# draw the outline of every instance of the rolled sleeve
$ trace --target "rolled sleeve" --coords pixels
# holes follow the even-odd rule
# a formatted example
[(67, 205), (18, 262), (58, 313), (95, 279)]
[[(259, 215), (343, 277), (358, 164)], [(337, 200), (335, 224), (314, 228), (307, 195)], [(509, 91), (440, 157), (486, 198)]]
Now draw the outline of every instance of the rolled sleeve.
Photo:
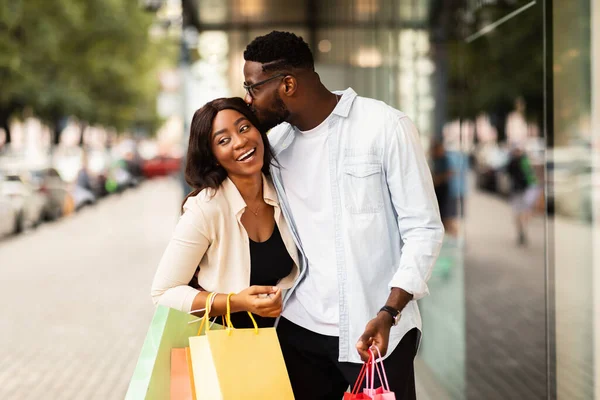
[(398, 229), (403, 243), (402, 252), (398, 269), (389, 284), (390, 287), (398, 287), (414, 295), (415, 301), (429, 294), (427, 284), (443, 242), (444, 231), (440, 216), (430, 171), (420, 141), (416, 127), (408, 117), (402, 115), (397, 118), (397, 124), (392, 128), (384, 158), (386, 177), (392, 200), (397, 216)]
[(413, 295), (413, 300), (418, 300), (428, 295), (429, 291), (426, 281), (422, 279), (420, 275), (410, 270), (398, 270), (389, 284), (390, 288), (397, 287), (395, 288), (400, 288)]
[(209, 245), (209, 241), (203, 231), (204, 219), (201, 210), (187, 208), (176, 226), (175, 231), (161, 259), (152, 284), (151, 296), (155, 305), (159, 304), (186, 312), (191, 311), (192, 304), (195, 297), (200, 291), (191, 287), (189, 283), (193, 277), (199, 264)]

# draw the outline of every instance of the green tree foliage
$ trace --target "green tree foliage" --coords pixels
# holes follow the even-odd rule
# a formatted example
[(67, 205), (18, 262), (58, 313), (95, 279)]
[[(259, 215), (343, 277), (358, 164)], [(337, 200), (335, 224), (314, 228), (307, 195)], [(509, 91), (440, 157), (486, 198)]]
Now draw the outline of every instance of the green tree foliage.
[(464, 0), (432, 0), (430, 23), (438, 41), (444, 43), (448, 57), (448, 89), (446, 99), (448, 106), (448, 119), (461, 118), (472, 118), (483, 112), (496, 116), (499, 130), (503, 130), (502, 118), (514, 107), (515, 100), (519, 97), (523, 97), (527, 105), (527, 114), (531, 120), (541, 122), (543, 106), (544, 64), (543, 8), (541, 3), (527, 9), (476, 39), (473, 35), (501, 20), (512, 12), (530, 3), (526, 0), (498, 0), (487, 2)]
[(148, 33), (154, 17), (140, 8), (137, 1), (107, 0), (13, 0), (0, 3), (0, 126), (7, 128), (8, 119), (26, 107), (31, 107), (34, 113), (55, 129), (55, 142), (57, 144), (65, 117), (74, 117), (86, 123), (102, 125), (120, 130), (141, 126), (153, 128), (158, 120), (155, 113), (155, 101), (157, 90), (156, 68), (161, 57), (161, 46), (150, 39)]

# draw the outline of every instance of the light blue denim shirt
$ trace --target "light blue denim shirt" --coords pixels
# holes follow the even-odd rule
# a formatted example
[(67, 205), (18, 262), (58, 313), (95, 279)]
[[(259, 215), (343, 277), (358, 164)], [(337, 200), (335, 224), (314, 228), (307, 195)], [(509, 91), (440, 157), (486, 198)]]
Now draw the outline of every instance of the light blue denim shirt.
[[(421, 329), (421, 319), (416, 301), (428, 294), (427, 282), (441, 247), (444, 234), (430, 172), (415, 126), (405, 114), (379, 101), (358, 96), (352, 89), (348, 87), (334, 110), (330, 123), (328, 147), (330, 161), (329, 170), (330, 177), (334, 219), (339, 298), (339, 362), (361, 362), (355, 346), (366, 325), (386, 302), (392, 286), (401, 288), (415, 296), (402, 311), (399, 324), (391, 329), (388, 356), (392, 352), (405, 334), (414, 327)], [(297, 286), (301, 284), (308, 264), (285, 191), (285, 183), (278, 167), (274, 165), (271, 170), (283, 214), (287, 219), (300, 253), (300, 277), (284, 297), (284, 305)], [(294, 145), (297, 130), (286, 122), (270, 131), (269, 139), (276, 157)]]

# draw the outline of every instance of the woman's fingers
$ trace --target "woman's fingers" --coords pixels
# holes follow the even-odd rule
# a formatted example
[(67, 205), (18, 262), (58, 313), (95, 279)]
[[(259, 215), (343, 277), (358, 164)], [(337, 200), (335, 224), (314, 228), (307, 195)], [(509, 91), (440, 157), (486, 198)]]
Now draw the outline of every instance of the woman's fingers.
[(251, 295), (267, 295), (274, 294), (279, 291), (280, 293), (280, 289), (276, 287), (272, 286), (264, 286), (252, 285), (254, 286), (250, 286), (247, 290), (247, 293)]

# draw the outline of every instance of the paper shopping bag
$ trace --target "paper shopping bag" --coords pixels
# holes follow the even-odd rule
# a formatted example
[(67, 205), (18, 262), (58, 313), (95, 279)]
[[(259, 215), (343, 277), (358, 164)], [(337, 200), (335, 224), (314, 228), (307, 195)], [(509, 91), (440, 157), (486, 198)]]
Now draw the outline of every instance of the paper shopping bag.
[[(367, 383), (366, 387), (362, 392), (374, 400), (395, 400), (395, 394), (390, 391), (388, 382), (380, 351), (377, 346), (373, 346), (377, 351), (379, 357), (377, 359), (371, 347), (369, 350), (370, 358), (365, 368), (366, 379)], [(377, 373), (382, 387), (375, 388), (375, 373)]]
[[(395, 400), (395, 394), (389, 390), (389, 386), (383, 365), (381, 361), (381, 355), (378, 349), (379, 359), (376, 358), (372, 350), (369, 349), (370, 356), (367, 362), (364, 363), (362, 368), (351, 392), (344, 393), (343, 400)], [(375, 385), (374, 378), (376, 371), (379, 376), (382, 386), (378, 388), (374, 388)], [(360, 390), (366, 378), (367, 385), (364, 389)]]
[(384, 387), (380, 387), (376, 389), (372, 393), (370, 398), (374, 400), (396, 400), (395, 394), (392, 392), (383, 388)]
[[(205, 313), (200, 326), (200, 331), (204, 331), (204, 336), (189, 337), (189, 350), (188, 354), (191, 367), (191, 379), (197, 399), (221, 399), (218, 389), (216, 372), (212, 358), (212, 354), (205, 334), (212, 328), (209, 322), (209, 313)], [(210, 310), (210, 305), (212, 298), (217, 295), (212, 293), (206, 298), (206, 310)]]
[(171, 350), (171, 369), (170, 392), (170, 400), (195, 400), (195, 390), (192, 390), (193, 388), (188, 360), (187, 353), (189, 352), (189, 348), (177, 348)]
[(226, 321), (227, 327), (222, 331), (207, 330), (206, 335), (201, 337), (193, 337), (189, 339), (197, 399), (202, 400), (293, 400), (294, 397), (275, 328), (258, 328), (251, 315), (254, 325), (253, 329), (235, 329), (231, 323), (229, 297), (228, 297)]
[(345, 392), (342, 400), (372, 400), (372, 398), (368, 395), (359, 389), (362, 387), (366, 374), (366, 369), (370, 360), (364, 363), (362, 368), (356, 381), (351, 392)]
[(163, 400), (169, 398), (170, 390), (171, 348), (185, 348), (188, 344), (188, 338), (198, 333), (199, 323), (188, 324), (197, 317), (177, 310), (162, 306), (158, 306), (151, 322), (126, 395), (126, 400), (154, 399)]
[(345, 392), (344, 395), (343, 400), (371, 400), (373, 399), (369, 396), (361, 392), (356, 394), (349, 392)]

